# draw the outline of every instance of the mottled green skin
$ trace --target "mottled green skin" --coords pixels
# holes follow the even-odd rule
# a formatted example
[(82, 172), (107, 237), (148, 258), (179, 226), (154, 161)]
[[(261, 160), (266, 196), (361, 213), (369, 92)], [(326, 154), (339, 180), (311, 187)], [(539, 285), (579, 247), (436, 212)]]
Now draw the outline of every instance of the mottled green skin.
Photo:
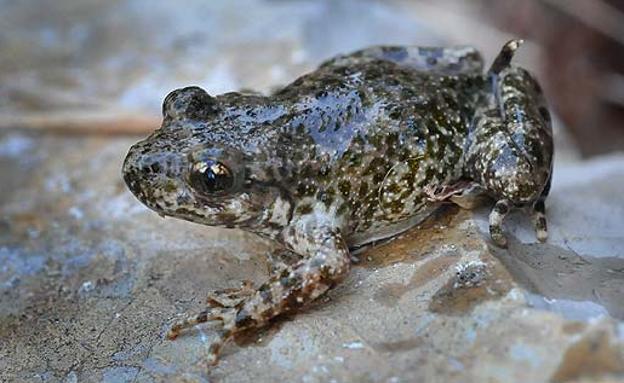
[[(422, 208), (427, 203), (423, 189), (426, 185), (438, 185), (452, 182), (461, 176), (464, 147), (470, 122), (474, 114), (477, 97), (482, 86), (482, 79), (478, 76), (440, 76), (400, 67), (390, 61), (372, 61), (339, 65), (326, 64), (319, 70), (300, 79), (276, 95), (288, 108), (287, 124), (283, 128), (280, 141), (274, 151), (287, 166), (287, 185), (296, 185), (292, 198), (305, 202), (297, 204), (295, 214), (311, 210), (315, 200), (323, 202), (328, 208), (335, 206), (337, 215), (347, 221), (345, 231), (363, 232), (388, 223), (406, 219)], [(288, 105), (288, 99), (297, 101)]]
[[(174, 119), (166, 113), (162, 128), (130, 151), (124, 172), (130, 186), (144, 203), (161, 213), (211, 225), (238, 227), (275, 237), (284, 226), (270, 222), (273, 199), (279, 196), (290, 204), (289, 218), (311, 212), (317, 201), (333, 211), (337, 218), (344, 222), (343, 233), (362, 232), (408, 218), (425, 207), (427, 200), (422, 188), (449, 184), (462, 176), (463, 156), (469, 127), (484, 89), (484, 75), (472, 67), (466, 68), (472, 73), (442, 74), (434, 69), (420, 70), (391, 61), (356, 54), (326, 62), (316, 71), (302, 77), (270, 97), (231, 93), (199, 101), (197, 107), (203, 109), (200, 116), (188, 119), (194, 112), (182, 103), (183, 119)], [(191, 200), (184, 190), (184, 174), (171, 171), (163, 177), (150, 169), (154, 161), (165, 170), (167, 161), (186, 162), (191, 152), (212, 151), (227, 152), (218, 156), (240, 168), (238, 173), (244, 178), (238, 191), (262, 203), (244, 212), (232, 212), (224, 201), (240, 197), (236, 192), (210, 199), (210, 206), (222, 204), (218, 212), (202, 210), (203, 199)], [(197, 88), (182, 90), (199, 100), (204, 95)], [(162, 198), (166, 189), (177, 195), (175, 199)], [(389, 52), (396, 52), (403, 48), (387, 48)], [(166, 103), (165, 111), (174, 108)]]
[[(245, 284), (241, 289), (216, 292), (209, 297), (208, 309), (174, 323), (168, 335), (173, 339), (182, 329), (201, 322), (218, 320), (224, 327), (210, 349), (211, 361), (215, 362), (221, 345), (236, 332), (265, 325), (271, 318), (312, 301), (346, 276), (351, 264), (349, 248), (399, 233), (428, 215), (442, 201), (450, 200), (469, 207), (474, 194), (492, 196), (497, 202), (490, 216), (490, 233), (496, 244), (505, 245), (501, 224), (511, 206), (527, 206), (535, 209), (538, 238), (545, 239), (546, 230), (544, 205), (552, 170), (552, 137), (547, 109), (537, 83), (525, 70), (509, 65), (519, 41), (511, 41), (506, 45), (488, 73), (483, 73), (480, 55), (472, 48), (373, 47), (331, 60), (271, 96), (230, 93), (213, 97), (195, 86), (170, 92), (163, 103), (163, 127), (130, 149), (123, 166), (123, 178), (136, 197), (158, 213), (208, 225), (241, 228), (276, 240), (293, 261), (289, 265), (275, 262), (272, 276), (257, 289)], [(219, 187), (215, 186), (213, 166), (218, 161)]]

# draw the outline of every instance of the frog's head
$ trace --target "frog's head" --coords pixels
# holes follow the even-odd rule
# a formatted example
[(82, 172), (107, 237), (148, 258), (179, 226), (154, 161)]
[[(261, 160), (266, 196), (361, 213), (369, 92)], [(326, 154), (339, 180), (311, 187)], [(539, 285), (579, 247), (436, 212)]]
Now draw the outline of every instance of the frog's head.
[(142, 203), (163, 216), (171, 216), (207, 225), (252, 228), (259, 225), (272, 214), (270, 210), (279, 198), (280, 193), (267, 170), (271, 159), (262, 145), (262, 138), (266, 135), (258, 134), (256, 125), (241, 117), (249, 104), (252, 109), (264, 99), (259, 96), (247, 96), (236, 93), (213, 97), (197, 86), (174, 90), (163, 101), (163, 125), (151, 135), (130, 148), (123, 166), (123, 177), (130, 190)]
[(548, 193), (552, 173), (553, 153), (553, 142), (550, 116), (539, 87), (533, 78), (525, 71), (517, 67), (500, 76), (498, 87), (505, 90), (515, 89), (518, 91), (508, 91), (500, 96), (496, 107), (486, 110), (476, 118), (471, 139), (471, 144), (468, 154), (468, 163), (473, 176), (495, 199), (507, 199), (517, 206), (527, 205), (534, 202), (542, 195)]

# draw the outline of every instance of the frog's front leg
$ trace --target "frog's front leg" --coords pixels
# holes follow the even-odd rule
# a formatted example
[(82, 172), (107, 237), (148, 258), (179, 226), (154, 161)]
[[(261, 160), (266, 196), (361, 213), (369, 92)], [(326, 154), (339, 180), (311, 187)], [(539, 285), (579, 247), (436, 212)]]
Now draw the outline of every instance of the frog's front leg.
[(326, 223), (311, 220), (302, 220), (293, 226), (284, 230), (283, 238), (286, 245), (293, 251), (302, 256), (301, 260), (290, 266), (280, 268), (281, 272), (272, 274), (268, 281), (247, 294), (239, 294), (230, 301), (230, 305), (222, 305), (223, 301), (213, 299), (209, 304), (208, 309), (175, 322), (168, 333), (170, 339), (176, 338), (181, 330), (199, 323), (214, 321), (221, 322), (222, 327), (217, 340), (212, 343), (209, 350), (209, 363), (216, 363), (220, 349), (227, 340), (237, 333), (245, 330), (264, 326), (274, 317), (302, 306), (316, 299), (344, 277), (350, 268), (350, 260), (348, 248), (341, 235), (339, 229)]

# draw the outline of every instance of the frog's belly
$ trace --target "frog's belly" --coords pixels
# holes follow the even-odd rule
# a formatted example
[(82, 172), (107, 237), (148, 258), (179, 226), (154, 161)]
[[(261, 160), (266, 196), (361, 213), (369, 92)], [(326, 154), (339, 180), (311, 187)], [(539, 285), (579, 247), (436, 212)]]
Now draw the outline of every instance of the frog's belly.
[(352, 233), (347, 239), (348, 247), (357, 249), (372, 243), (393, 237), (403, 232), (420, 223), (435, 211), (441, 204), (439, 203), (435, 203), (426, 206), (420, 210), (415, 214), (404, 220), (390, 223), (384, 222), (380, 222), (378, 225), (374, 225), (365, 231)]

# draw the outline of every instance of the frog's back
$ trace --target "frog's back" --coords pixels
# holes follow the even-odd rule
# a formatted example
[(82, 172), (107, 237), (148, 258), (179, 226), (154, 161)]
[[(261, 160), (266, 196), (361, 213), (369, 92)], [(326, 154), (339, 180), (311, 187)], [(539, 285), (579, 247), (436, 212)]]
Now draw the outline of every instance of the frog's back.
[(356, 53), (355, 59), (337, 58), (325, 64), (317, 71), (301, 78), (277, 94), (281, 98), (296, 101), (290, 105), (291, 117), (280, 137), (283, 141), (278, 147), (284, 164), (289, 164), (287, 185), (294, 186), (295, 214), (304, 214), (322, 205), (329, 212), (345, 222), (349, 232), (367, 237), (373, 232), (384, 232), (387, 226), (409, 221), (415, 216), (428, 213), (424, 189), (452, 182), (461, 175), (463, 150), (468, 128), (482, 79), (480, 72), (446, 74), (439, 71), (428, 71), (381, 57), (372, 57)]

